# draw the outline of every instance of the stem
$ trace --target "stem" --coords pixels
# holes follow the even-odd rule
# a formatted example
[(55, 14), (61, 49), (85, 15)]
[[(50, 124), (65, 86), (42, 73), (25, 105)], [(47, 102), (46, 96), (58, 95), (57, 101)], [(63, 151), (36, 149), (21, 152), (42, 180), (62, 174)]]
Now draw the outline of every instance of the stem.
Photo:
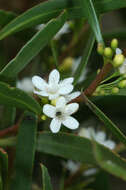
[(82, 95), (85, 94), (87, 96), (91, 96), (93, 94), (97, 87), (106, 76), (108, 73), (109, 72), (111, 71), (112, 67), (113, 67), (111, 63), (106, 63), (108, 64), (105, 64), (99, 73), (94, 80), (84, 92), (78, 97), (72, 100), (71, 102), (79, 102), (83, 101), (83, 99)]

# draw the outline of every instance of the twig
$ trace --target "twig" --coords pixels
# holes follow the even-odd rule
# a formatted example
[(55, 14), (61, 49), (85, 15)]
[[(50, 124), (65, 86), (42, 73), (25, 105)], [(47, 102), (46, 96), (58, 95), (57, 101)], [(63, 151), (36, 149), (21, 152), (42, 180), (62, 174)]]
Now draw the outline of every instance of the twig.
[(83, 95), (84, 94), (89, 97), (90, 96), (93, 94), (97, 87), (106, 76), (111, 70), (113, 66), (112, 65), (111, 63), (106, 63), (108, 64), (105, 64), (99, 73), (94, 80), (84, 92), (78, 97), (72, 100), (71, 102), (82, 102), (83, 100), (82, 94)]

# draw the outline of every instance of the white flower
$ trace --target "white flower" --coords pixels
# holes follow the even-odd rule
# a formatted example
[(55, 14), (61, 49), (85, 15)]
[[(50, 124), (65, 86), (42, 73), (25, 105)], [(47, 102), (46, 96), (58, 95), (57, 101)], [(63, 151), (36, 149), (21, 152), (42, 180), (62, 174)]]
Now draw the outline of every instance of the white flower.
[(97, 142), (109, 148), (110, 149), (114, 149), (116, 145), (115, 142), (114, 142), (111, 140), (106, 140), (106, 136), (105, 132), (101, 131), (95, 132), (96, 131), (92, 128), (86, 128), (88, 129), (82, 128), (79, 132), (79, 136), (85, 137), (89, 139), (91, 139), (92, 135), (93, 135), (93, 136)]
[(26, 92), (31, 93), (33, 92), (34, 88), (32, 83), (32, 79), (27, 77), (25, 78), (24, 78), (21, 80), (17, 81), (16, 86), (18, 88)]
[[(126, 59), (125, 59), (122, 65), (118, 68), (120, 73), (121, 74), (125, 74), (126, 72)], [(123, 53), (121, 49), (117, 48), (116, 49), (116, 54), (122, 54)]]
[(74, 92), (70, 94), (64, 95), (64, 99), (65, 98), (67, 103), (74, 99), (78, 97), (81, 93), (80, 91), (75, 91), (77, 92)]
[(48, 84), (45, 80), (38, 76), (34, 76), (32, 79), (33, 84), (36, 89), (35, 91), (34, 89), (34, 93), (41, 96), (49, 97), (50, 101), (51, 100), (58, 98), (61, 95), (66, 95), (70, 93), (73, 89), (73, 87), (72, 83), (74, 79), (72, 77), (68, 78), (65, 79), (60, 81), (60, 76), (59, 72), (55, 69), (50, 73), (49, 78)]
[[(66, 161), (68, 162), (63, 162), (63, 166), (68, 170), (69, 170), (71, 174), (73, 174), (79, 170), (81, 166), (82, 165), (78, 162), (77, 162), (70, 160)], [(96, 168), (90, 168), (86, 170), (81, 174), (84, 176), (88, 176), (95, 175), (97, 173), (98, 169)]]
[(75, 173), (80, 167), (80, 163), (78, 162), (73, 161), (71, 160), (66, 161), (68, 162), (63, 162), (63, 166), (68, 170), (69, 170), (71, 174)]
[(79, 107), (79, 104), (75, 103), (73, 103), (66, 105), (66, 101), (64, 97), (61, 97), (57, 100), (56, 105), (57, 106), (54, 106), (47, 104), (43, 106), (43, 113), (49, 117), (52, 118), (51, 125), (50, 123), (50, 128), (53, 133), (57, 133), (60, 129), (61, 128), (61, 124), (62, 124), (68, 128), (71, 129), (77, 129), (79, 125), (79, 122), (77, 120), (70, 116), (71, 115), (77, 111)]

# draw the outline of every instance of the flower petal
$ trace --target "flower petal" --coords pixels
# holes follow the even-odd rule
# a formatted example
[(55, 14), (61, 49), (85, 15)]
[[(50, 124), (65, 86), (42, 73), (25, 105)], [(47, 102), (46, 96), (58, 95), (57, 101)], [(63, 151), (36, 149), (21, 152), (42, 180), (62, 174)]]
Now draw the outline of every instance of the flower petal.
[(56, 109), (54, 106), (47, 104), (43, 106), (43, 113), (49, 117), (54, 118), (55, 117)]
[(61, 125), (61, 121), (56, 118), (55, 118), (51, 121), (50, 128), (53, 133), (55, 133), (59, 132)]
[(114, 149), (116, 145), (115, 142), (114, 142), (111, 140), (107, 140), (104, 142), (104, 146), (108, 147), (110, 149)]
[(64, 109), (65, 105), (66, 105), (66, 101), (64, 97), (59, 97), (57, 101), (56, 102), (56, 108), (60, 109)]
[(118, 48), (116, 48), (116, 54), (122, 54), (122, 50)]
[(79, 126), (79, 122), (77, 120), (70, 116), (69, 116), (62, 122), (67, 128), (72, 129), (77, 129)]
[(59, 74), (58, 70), (54, 69), (49, 75), (49, 83), (50, 85), (53, 84), (51, 85), (58, 84), (60, 78), (60, 74)]
[(65, 96), (66, 102), (69, 102), (79, 96), (81, 93), (80, 91), (76, 91), (76, 92), (69, 94)]
[(79, 104), (77, 103), (72, 103), (67, 105), (66, 105), (65, 109), (65, 113), (68, 115), (70, 115), (74, 113), (78, 110), (79, 106)]
[(44, 91), (38, 91), (34, 90), (33, 92), (35, 92), (33, 93), (38, 95), (47, 97), (48, 95), (48, 93)]
[(67, 78), (61, 81), (60, 84), (61, 85), (65, 85), (73, 83), (74, 79), (73, 77), (69, 77), (71, 78)]
[(106, 133), (104, 131), (100, 131), (96, 133), (95, 132), (95, 137), (96, 141), (100, 142), (99, 143), (104, 141), (106, 138)]
[(59, 94), (64, 95), (69, 94), (73, 89), (73, 85), (69, 84), (70, 85), (65, 85), (60, 88), (59, 90)]
[(125, 74), (126, 72), (126, 58), (123, 63), (119, 68), (119, 70), (120, 74)]
[(32, 82), (34, 86), (35, 87), (40, 90), (44, 90), (46, 85), (47, 85), (46, 81), (42, 79), (42, 78), (38, 76), (34, 76), (33, 78), (32, 76)]
[(55, 94), (49, 94), (49, 100), (53, 100), (58, 98), (59, 94), (57, 93)]

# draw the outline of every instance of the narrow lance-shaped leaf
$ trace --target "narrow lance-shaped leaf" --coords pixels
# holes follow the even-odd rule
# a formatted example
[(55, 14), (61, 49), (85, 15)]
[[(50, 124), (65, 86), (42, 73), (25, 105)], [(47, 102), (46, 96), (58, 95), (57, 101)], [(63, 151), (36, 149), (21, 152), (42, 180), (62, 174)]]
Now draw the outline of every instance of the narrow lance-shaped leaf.
[(22, 48), (14, 59), (9, 62), (6, 66), (0, 73), (0, 75), (4, 76), (5, 77), (10, 77), (10, 78), (15, 76), (31, 61), (40, 51), (41, 50), (46, 46), (53, 37), (63, 25), (65, 22), (67, 18), (67, 12), (65, 11), (56, 19), (51, 20), (45, 27), (38, 32), (37, 33), (26, 45)]
[[(96, 159), (98, 163), (101, 168), (116, 176), (122, 178), (120, 179), (126, 180), (126, 173), (124, 169), (122, 169), (123, 165), (120, 162), (118, 158), (120, 156), (116, 155), (116, 157), (112, 157), (114, 156), (110, 157), (113, 159), (109, 159), (110, 154), (109, 150), (106, 149), (103, 151), (97, 142), (94, 141), (93, 146), (94, 144), (94, 154)], [(126, 163), (126, 160), (125, 161)]]
[[(91, 140), (88, 139), (83, 137), (76, 136), (71, 134), (63, 133), (54, 134), (47, 132), (43, 132), (38, 134), (37, 145), (36, 147), (37, 151), (42, 152), (49, 154), (56, 155), (54, 156), (59, 156), (63, 158), (70, 159), (77, 161), (79, 161), (86, 164), (90, 164), (95, 166), (99, 165), (99, 163), (94, 154), (94, 152)], [(113, 171), (112, 169), (108, 170), (109, 169), (104, 167), (103, 169), (112, 174), (125, 180), (126, 180), (126, 161), (125, 159), (121, 159), (121, 157), (116, 154), (112, 151), (102, 145), (98, 144), (106, 161), (112, 162), (118, 170), (118, 165), (119, 165), (121, 172), (119, 173)], [(123, 177), (122, 175), (123, 172)]]
[[(38, 24), (47, 22), (51, 19), (59, 15), (63, 9), (67, 9), (69, 17), (69, 19), (72, 19), (86, 17), (84, 10), (83, 12), (82, 9), (81, 3), (85, 0), (70, 0), (72, 1), (64, 0), (60, 0), (60, 2), (59, 4), (59, 0), (49, 0), (49, 1), (42, 3), (30, 9), (24, 13), (20, 15), (11, 22), (0, 31), (0, 41), (9, 35), (10, 35), (22, 30), (29, 28)], [(96, 8), (96, 11), (98, 14), (103, 13), (114, 10), (126, 7), (126, 1), (124, 0), (117, 1), (115, 4), (115, 0), (108, 0), (110, 1), (102, 0), (94, 0), (94, 4)]]
[(95, 35), (96, 39), (98, 43), (104, 43), (103, 40), (100, 27), (98, 19), (94, 5), (92, 0), (87, 0), (89, 1), (82, 0), (82, 7), (83, 13), (84, 11), (86, 15), (89, 23)]
[(109, 131), (110, 129), (113, 134), (114, 135), (123, 143), (126, 145), (126, 137), (120, 130), (107, 116), (94, 104), (85, 96), (84, 97), (86, 104), (98, 117), (105, 125), (105, 128), (106, 126)]
[(32, 182), (32, 175), (34, 159), (35, 151), (36, 138), (37, 126), (37, 120), (35, 115), (31, 113), (27, 112), (26, 112), (20, 126), (18, 136), (16, 148), (16, 155), (14, 167), (14, 175), (12, 179), (11, 190), (31, 190)]
[(39, 166), (41, 166), (42, 174), (42, 178), (43, 186), (42, 190), (52, 190), (52, 184), (51, 186), (50, 176), (49, 176), (47, 168), (42, 164)]
[(23, 91), (19, 89), (14, 87), (10, 87), (8, 84), (1, 82), (0, 83), (0, 103), (1, 105), (10, 106), (14, 106), (25, 110), (29, 110), (37, 114), (40, 114), (42, 110), (41, 107), (36, 100), (29, 95)]
[(1, 186), (3, 189), (4, 190), (7, 188), (8, 176), (8, 156), (6, 152), (1, 148), (0, 149), (0, 170), (1, 180), (0, 178), (1, 182)]
[(16, 14), (15, 13), (3, 10), (0, 10), (0, 26), (2, 27), (6, 25), (16, 17)]
[(89, 37), (89, 39), (85, 48), (84, 51), (81, 61), (75, 72), (74, 77), (74, 86), (76, 84), (84, 72), (90, 56), (92, 49), (94, 45), (95, 40), (94, 35), (92, 32)]

